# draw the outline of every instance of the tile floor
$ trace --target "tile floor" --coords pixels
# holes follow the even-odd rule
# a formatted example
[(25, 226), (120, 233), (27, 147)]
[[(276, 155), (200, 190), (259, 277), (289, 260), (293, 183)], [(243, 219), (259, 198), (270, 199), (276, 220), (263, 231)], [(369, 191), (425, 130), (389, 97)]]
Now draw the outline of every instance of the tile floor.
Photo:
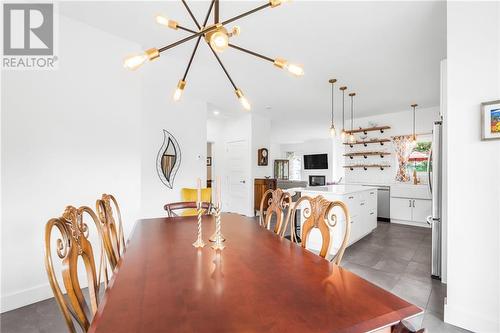
[[(371, 234), (347, 249), (342, 262), (342, 266), (370, 281), (425, 309), (425, 313), (409, 321), (415, 328), (426, 327), (429, 333), (454, 332), (468, 332), (443, 322), (443, 302), (446, 290), (443, 284), (430, 278), (431, 237), (429, 229), (397, 225), (383, 222), (379, 222), (378, 228)], [(0, 332), (5, 333), (66, 333), (67, 329), (54, 299), (49, 299), (16, 310), (0, 314)]]
[(431, 279), (430, 275), (431, 247), (431, 229), (379, 222), (376, 231), (346, 249), (341, 265), (369, 281), (426, 310), (423, 314), (408, 321), (416, 328), (425, 327), (429, 333), (454, 332), (469, 332), (443, 322), (444, 298), (446, 294), (446, 286), (439, 281)]

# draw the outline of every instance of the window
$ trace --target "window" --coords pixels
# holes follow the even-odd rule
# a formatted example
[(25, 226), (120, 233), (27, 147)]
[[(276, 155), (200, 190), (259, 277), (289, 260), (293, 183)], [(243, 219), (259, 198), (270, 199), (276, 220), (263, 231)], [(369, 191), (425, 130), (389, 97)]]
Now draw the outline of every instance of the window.
[(408, 161), (407, 168), (411, 175), (415, 169), (418, 172), (427, 172), (428, 168), (428, 161), (431, 148), (432, 145), (431, 138), (428, 136), (417, 137), (417, 142), (410, 155)]

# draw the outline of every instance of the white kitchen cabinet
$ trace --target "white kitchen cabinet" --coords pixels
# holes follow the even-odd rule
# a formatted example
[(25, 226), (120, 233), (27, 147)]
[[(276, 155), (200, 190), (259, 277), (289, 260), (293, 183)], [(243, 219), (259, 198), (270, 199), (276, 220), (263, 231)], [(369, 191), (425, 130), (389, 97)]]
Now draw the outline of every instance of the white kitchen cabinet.
[(413, 199), (412, 202), (412, 221), (424, 223), (426, 223), (426, 221), (427, 217), (431, 215), (432, 205), (432, 201), (430, 200), (418, 199)]
[(390, 215), (391, 219), (408, 221), (412, 220), (412, 200), (408, 198), (396, 198), (392, 197), (390, 201)]
[(418, 185), (399, 185), (391, 186), (390, 213), (391, 222), (405, 224), (427, 227), (426, 218), (431, 214), (432, 202), (428, 194), (428, 190), (426, 186)]

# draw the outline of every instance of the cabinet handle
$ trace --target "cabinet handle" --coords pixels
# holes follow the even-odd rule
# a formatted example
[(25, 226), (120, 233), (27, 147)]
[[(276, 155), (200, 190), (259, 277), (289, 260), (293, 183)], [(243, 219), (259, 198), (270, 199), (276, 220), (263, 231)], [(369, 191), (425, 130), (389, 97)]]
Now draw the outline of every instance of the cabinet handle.
[(363, 201), (361, 204), (360, 202), (360, 206), (364, 206), (365, 204)]
[(374, 215), (374, 212), (371, 212), (370, 215)]
[(409, 200), (409, 207), (412, 207), (411, 200)]
[(355, 222), (353, 221), (352, 219), (350, 222), (351, 224)]
[(348, 199), (353, 199), (354, 197), (353, 196), (349, 196)]
[(415, 208), (415, 200), (413, 200), (413, 208)]
[(375, 194), (373, 193), (375, 192), (370, 192), (371, 195)]

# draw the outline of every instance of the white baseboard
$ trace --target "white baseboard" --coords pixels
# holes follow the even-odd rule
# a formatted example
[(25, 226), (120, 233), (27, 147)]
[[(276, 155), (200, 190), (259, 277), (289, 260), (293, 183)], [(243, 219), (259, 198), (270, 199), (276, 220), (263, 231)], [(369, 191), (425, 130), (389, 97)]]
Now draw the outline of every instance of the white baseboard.
[(483, 314), (475, 312), (471, 312), (470, 308), (466, 309), (453, 306), (448, 305), (450, 304), (445, 304), (444, 313), (444, 322), (475, 332), (498, 332), (499, 330), (500, 323), (496, 321), (489, 317), (484, 316)]
[(430, 226), (428, 223), (424, 222), (409, 221), (403, 220), (391, 219), (390, 222), (391, 223), (406, 225), (415, 226), (419, 227), (430, 228)]
[(50, 285), (47, 283), (13, 293), (2, 295), (0, 303), (1, 307), (0, 312), (3, 313), (9, 311), (53, 297), (53, 293)]

